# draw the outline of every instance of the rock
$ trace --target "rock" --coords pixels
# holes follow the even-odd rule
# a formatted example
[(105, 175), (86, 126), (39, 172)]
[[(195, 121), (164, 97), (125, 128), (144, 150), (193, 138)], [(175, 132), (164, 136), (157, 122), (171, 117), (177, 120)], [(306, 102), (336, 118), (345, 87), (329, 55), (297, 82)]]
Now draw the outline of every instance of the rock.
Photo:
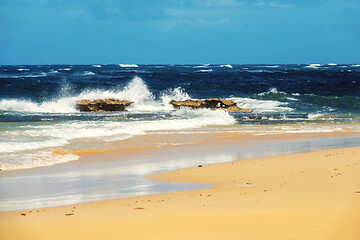
[(173, 108), (188, 107), (194, 109), (209, 108), (214, 110), (215, 109), (222, 109), (226, 110), (230, 112), (248, 112), (251, 110), (249, 109), (243, 109), (238, 107), (234, 101), (230, 100), (223, 100), (216, 98), (212, 98), (210, 99), (200, 100), (196, 100), (188, 99), (184, 101), (177, 101), (173, 100), (169, 102), (175, 107)]
[(106, 99), (102, 100), (102, 99), (93, 100), (93, 101), (85, 99), (86, 100), (81, 100), (76, 102), (76, 107), (79, 111), (84, 112), (95, 112), (116, 111), (126, 111), (125, 107), (126, 107), (133, 103), (134, 102), (128, 101), (122, 101), (114, 99)]

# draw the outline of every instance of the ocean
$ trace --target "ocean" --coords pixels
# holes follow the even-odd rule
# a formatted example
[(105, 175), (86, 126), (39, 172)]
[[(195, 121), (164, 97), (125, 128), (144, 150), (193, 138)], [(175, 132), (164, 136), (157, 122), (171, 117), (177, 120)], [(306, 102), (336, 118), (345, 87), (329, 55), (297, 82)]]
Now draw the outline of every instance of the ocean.
[[(111, 64), (101, 65), (0, 65), (0, 169), (3, 171), (53, 165), (79, 159), (79, 154), (98, 149), (103, 150), (124, 147), (143, 147), (130, 142), (135, 136), (160, 133), (184, 134), (214, 132), (236, 132), (241, 134), (262, 135), (290, 133), (360, 131), (360, 65), (326, 64), (272, 65), (205, 64), (195, 65), (156, 65)], [(234, 100), (239, 107), (252, 109), (247, 113), (231, 113), (221, 110), (214, 111), (206, 109), (199, 110), (181, 109), (175, 110), (169, 102), (175, 100), (215, 98)], [(87, 99), (91, 100), (109, 98), (133, 101), (127, 112), (85, 113), (77, 111), (75, 105), (77, 100)], [(157, 141), (156, 145), (169, 144), (177, 144), (165, 138)]]

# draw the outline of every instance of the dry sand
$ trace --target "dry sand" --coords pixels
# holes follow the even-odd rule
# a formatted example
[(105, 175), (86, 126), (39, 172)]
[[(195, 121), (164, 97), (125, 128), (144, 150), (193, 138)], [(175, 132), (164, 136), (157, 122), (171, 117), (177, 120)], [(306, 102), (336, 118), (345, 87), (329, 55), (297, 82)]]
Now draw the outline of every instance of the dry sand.
[(161, 181), (208, 183), (216, 186), (207, 189), (185, 192), (173, 193), (104, 201), (52, 208), (0, 213), (0, 240), (41, 239), (51, 240), (62, 239), (205, 239), (277, 239), (337, 239), (356, 240), (360, 239), (360, 148), (348, 148), (322, 151), (318, 152), (250, 160), (185, 169), (157, 175), (150, 177)]

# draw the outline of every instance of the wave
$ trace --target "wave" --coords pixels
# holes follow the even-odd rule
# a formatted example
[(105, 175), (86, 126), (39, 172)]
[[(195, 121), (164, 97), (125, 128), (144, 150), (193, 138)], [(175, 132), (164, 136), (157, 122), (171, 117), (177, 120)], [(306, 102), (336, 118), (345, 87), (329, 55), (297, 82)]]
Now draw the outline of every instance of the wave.
[(68, 144), (68, 141), (67, 141), (63, 139), (52, 139), (54, 140), (36, 141), (16, 142), (6, 141), (8, 142), (0, 142), (0, 153), (9, 153), (19, 151), (27, 150), (42, 149), (40, 148), (56, 147), (63, 146)]
[(286, 94), (285, 92), (281, 91), (279, 91), (275, 88), (270, 88), (268, 91), (257, 94), (260, 96), (263, 96), (269, 94)]
[(197, 128), (210, 125), (228, 125), (235, 124), (236, 120), (227, 112), (220, 110), (214, 111), (207, 109), (194, 110), (186, 109), (179, 109), (172, 112), (169, 119), (133, 121), (111, 121), (107, 120), (85, 121), (69, 121), (55, 124), (29, 125), (22, 127), (15, 128), (10, 131), (0, 134), (8, 140), (4, 142), (0, 142), (0, 153), (9, 153), (21, 151), (49, 148), (65, 146), (69, 144), (75, 139), (94, 139), (106, 141), (115, 141), (127, 139), (137, 135), (144, 135), (147, 131), (174, 130)]
[(335, 63), (329, 63), (326, 65), (331, 66), (337, 66), (337, 64)]
[(292, 97), (288, 97), (285, 99), (292, 101), (298, 101), (300, 100)]
[(314, 120), (319, 119), (319, 118), (324, 116), (326, 114), (321, 114), (318, 113), (314, 114), (308, 114), (307, 118), (310, 120)]
[(85, 71), (81, 74), (84, 76), (95, 75), (95, 73), (90, 71)]
[(62, 69), (58, 69), (58, 71), (71, 71), (73, 69), (71, 68), (60, 68)]
[(137, 68), (139, 66), (135, 64), (119, 64), (120, 67), (126, 68), (133, 67)]
[(357, 65), (351, 65), (351, 67), (360, 67), (360, 64), (355, 64)]
[(65, 93), (60, 92), (59, 97), (51, 100), (39, 103), (30, 100), (14, 99), (6, 99), (0, 100), (0, 110), (5, 111), (22, 112), (45, 113), (74, 113), (78, 112), (76, 109), (76, 101), (86, 99), (92, 100), (110, 98), (133, 101), (134, 103), (127, 109), (130, 111), (164, 111), (173, 110), (173, 107), (169, 103), (172, 99), (177, 100), (184, 100), (191, 97), (183, 90), (179, 87), (161, 92), (158, 98), (152, 94), (142, 79), (138, 77), (134, 77), (123, 89), (103, 90), (99, 89), (95, 90), (86, 90), (77, 95), (71, 96), (62, 96), (66, 94), (66, 86), (64, 89)]
[(16, 70), (20, 71), (29, 71), (31, 69), (22, 68), (20, 68)]
[(220, 67), (222, 67), (233, 68), (233, 66), (229, 64), (225, 64), (227, 65), (220, 65)]
[(0, 110), (5, 111), (23, 112), (44, 113), (72, 113), (77, 112), (75, 106), (77, 99), (75, 98), (64, 98), (62, 99), (40, 103), (33, 102), (29, 100), (6, 99), (0, 101)]
[(211, 125), (227, 125), (235, 123), (235, 119), (228, 113), (221, 110), (213, 111), (208, 109), (192, 110), (184, 108), (183, 109), (179, 109), (171, 113), (171, 119), (140, 121), (121, 122), (117, 121), (77, 121), (66, 123), (30, 127), (25, 133), (31, 137), (36, 137), (62, 139), (66, 141), (79, 138), (94, 138), (109, 139), (106, 137), (112, 137), (116, 136), (121, 137), (126, 137), (136, 135), (143, 135), (146, 131), (187, 129)]
[(40, 73), (33, 74), (21, 75), (14, 75), (16, 76), (12, 75), (3, 76), (1, 77), (10, 78), (32, 78), (45, 77), (48, 75), (44, 72), (40, 72)]
[(5, 170), (9, 170), (29, 168), (37, 167), (50, 166), (60, 163), (63, 163), (71, 161), (78, 160), (79, 156), (71, 153), (71, 152), (60, 149), (55, 149), (51, 150), (42, 151), (35, 153), (23, 153), (19, 154), (15, 153), (5, 154), (3, 155), (5, 160), (0, 162), (0, 169)]
[(195, 68), (206, 68), (210, 66), (210, 64), (202, 64), (204, 65), (199, 65), (192, 67)]
[(243, 70), (247, 71), (245, 72), (254, 73), (273, 73), (273, 71), (259, 69), (257, 70), (246, 70), (249, 68), (243, 68)]
[[(269, 101), (269, 111), (272, 112), (272, 110), (280, 111), (283, 110), (286, 112), (290, 111), (300, 113), (324, 113), (335, 112), (341, 114), (359, 114), (360, 105), (358, 96), (329, 96), (319, 95), (311, 93), (289, 93), (284, 91), (280, 91), (275, 88), (271, 88), (267, 91), (252, 95), (251, 99), (255, 99), (259, 101)], [(263, 102), (258, 102), (261, 103), (267, 105)], [(280, 108), (277, 109), (278, 105)], [(264, 108), (263, 110), (266, 112)]]
[(92, 67), (101, 68), (103, 66), (99, 65), (92, 65)]
[[(148, 87), (140, 77), (134, 77), (126, 86), (106, 90), (102, 89), (83, 90), (82, 92), (75, 94), (68, 94), (72, 92), (71, 85), (65, 84), (57, 95), (57, 97), (41, 102), (37, 102), (25, 99), (4, 99), (0, 100), (0, 111), (24, 113), (33, 113), (80, 114), (76, 107), (76, 101), (86, 99), (92, 100), (110, 98), (122, 100), (126, 100), (134, 102), (127, 108), (128, 112), (140, 113), (142, 112), (155, 113), (168, 112), (174, 110), (173, 106), (170, 103), (171, 100), (184, 100), (192, 98), (183, 88), (179, 87), (172, 88), (162, 91), (155, 95)], [(331, 96), (323, 96), (311, 94), (288, 93), (283, 91), (280, 91), (275, 88), (271, 88), (267, 91), (263, 92), (247, 97), (241, 97), (235, 96), (231, 99), (237, 102), (238, 106), (242, 108), (251, 108), (255, 113), (290, 112), (308, 113), (321, 112), (332, 112), (336, 111), (342, 113), (350, 112), (357, 113), (359, 104), (358, 102), (359, 98), (354, 96), (341, 97)]]
[(240, 108), (247, 108), (251, 109), (253, 113), (264, 113), (285, 112), (291, 112), (295, 110), (287, 106), (288, 104), (287, 102), (283, 102), (272, 100), (261, 100), (250, 98), (229, 98), (229, 100), (231, 100), (235, 101)]
[(323, 65), (319, 64), (310, 64), (307, 66), (304, 67), (307, 68), (317, 69)]
[(263, 67), (270, 68), (279, 68), (281, 66), (275, 65), (267, 65), (269, 66), (265, 66)]
[(213, 72), (213, 69), (205, 69), (204, 70), (200, 70), (197, 72)]

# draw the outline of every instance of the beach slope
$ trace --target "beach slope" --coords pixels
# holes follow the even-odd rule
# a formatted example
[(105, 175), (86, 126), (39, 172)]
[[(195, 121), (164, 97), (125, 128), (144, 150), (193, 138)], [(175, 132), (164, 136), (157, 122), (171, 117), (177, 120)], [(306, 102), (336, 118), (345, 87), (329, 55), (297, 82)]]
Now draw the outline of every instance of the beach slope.
[(356, 240), (360, 239), (360, 148), (344, 148), (301, 154), (249, 160), (190, 168), (161, 174), (149, 177), (157, 180), (173, 182), (205, 183), (214, 185), (206, 189), (184, 192), (161, 194), (130, 198), (104, 201), (52, 208), (0, 213), (0, 239), (153, 239), (277, 239), (337, 239)]

